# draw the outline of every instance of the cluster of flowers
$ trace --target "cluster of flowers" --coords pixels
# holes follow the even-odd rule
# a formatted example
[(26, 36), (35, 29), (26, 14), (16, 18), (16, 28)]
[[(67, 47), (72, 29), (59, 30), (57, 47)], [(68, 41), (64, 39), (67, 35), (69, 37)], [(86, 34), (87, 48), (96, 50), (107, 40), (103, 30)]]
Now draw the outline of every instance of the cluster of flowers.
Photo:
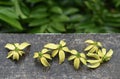
[[(81, 53), (76, 50), (71, 50), (66, 46), (66, 42), (63, 40), (62, 40), (58, 43), (60, 44), (49, 43), (43, 46), (45, 47), (40, 51), (36, 52), (35, 51), (33, 58), (37, 59), (41, 64), (42, 62), (42, 65), (46, 67), (50, 67), (50, 65), (48, 61), (48, 59), (51, 60), (55, 57), (58, 56), (59, 58), (59, 64), (62, 64), (64, 62), (66, 53), (68, 53), (71, 55), (68, 57), (68, 61), (73, 61), (73, 64), (75, 69), (79, 69), (80, 65), (81, 62), (83, 64), (90, 68), (95, 68), (99, 67), (101, 63), (105, 62), (111, 59), (113, 52), (113, 51), (111, 48), (107, 53), (105, 48), (103, 48), (102, 44), (99, 42), (98, 42), (91, 40), (87, 40), (84, 42), (88, 44), (88, 45), (84, 50), (85, 53)], [(30, 46), (30, 44), (26, 42), (25, 42), (21, 44), (17, 43), (11, 44), (9, 43), (5, 45), (5, 49), (6, 48), (10, 50), (8, 54), (7, 58), (12, 58), (14, 60), (19, 60), (20, 56), (21, 56), (26, 53), (22, 50), (24, 49), (29, 46)]]

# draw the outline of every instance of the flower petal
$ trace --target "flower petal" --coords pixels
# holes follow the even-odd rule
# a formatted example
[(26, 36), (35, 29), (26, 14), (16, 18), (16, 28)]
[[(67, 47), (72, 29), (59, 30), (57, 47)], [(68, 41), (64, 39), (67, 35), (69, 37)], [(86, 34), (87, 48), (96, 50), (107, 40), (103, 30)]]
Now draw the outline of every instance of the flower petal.
[(85, 65), (87, 65), (86, 60), (84, 58), (80, 58), (81, 62)]
[(95, 46), (91, 49), (90, 49), (89, 53), (94, 53), (96, 49), (94, 48), (97, 46)]
[(102, 52), (104, 56), (106, 53), (106, 49), (104, 48), (102, 48)]
[(71, 51), (67, 48), (69, 47), (63, 47), (62, 49), (67, 52), (69, 52)]
[(86, 51), (90, 50), (93, 46), (94, 45), (90, 45), (83, 50)]
[(57, 55), (58, 51), (59, 50), (53, 50), (52, 55), (52, 57), (55, 57)]
[(26, 53), (22, 51), (18, 51), (18, 53), (21, 57), (22, 55), (22, 54)]
[(100, 47), (102, 47), (102, 44), (99, 42), (97, 42), (97, 45)]
[(50, 65), (46, 59), (47, 58), (41, 57), (40, 60), (43, 65), (44, 66), (46, 67), (50, 66)]
[(96, 68), (100, 66), (100, 63), (95, 63), (87, 66), (90, 68)]
[(18, 43), (14, 43), (14, 44), (18, 49), (20, 46), (20, 44)]
[(19, 54), (17, 52), (13, 51), (13, 60), (19, 60)]
[(5, 49), (6, 48), (10, 50), (14, 50), (15, 48), (16, 47), (12, 44), (9, 43), (5, 45)]
[(105, 56), (107, 57), (111, 57), (113, 53), (113, 50), (111, 48)]
[(63, 40), (61, 40), (60, 43), (63, 47), (64, 46), (66, 45), (66, 42)]
[(49, 51), (48, 49), (42, 49), (42, 51), (41, 51), (43, 54)]
[(94, 47), (96, 53), (97, 51), (98, 53), (98, 49), (99, 50), (97, 46)]
[(62, 64), (60, 63), (64, 62), (65, 58), (65, 54), (63, 50), (60, 50), (59, 53), (59, 64)]
[(18, 47), (18, 48), (22, 50), (23, 49), (27, 47), (28, 46), (30, 46), (30, 44), (26, 42), (21, 43)]
[(98, 52), (98, 54), (100, 57), (104, 57), (104, 55), (100, 49)]
[(84, 53), (80, 53), (80, 56), (85, 59), (86, 59), (86, 57)]
[(80, 64), (80, 62), (79, 58), (75, 58), (74, 61), (74, 65), (75, 69), (78, 69)]
[(56, 49), (60, 46), (57, 44), (49, 43), (44, 46), (46, 48), (52, 49)]
[(75, 50), (71, 50), (71, 54), (76, 54), (79, 53)]
[(48, 54), (43, 54), (44, 57), (48, 59), (52, 59), (50, 55)]
[(96, 54), (92, 53), (88, 53), (87, 56), (92, 57), (96, 59), (100, 59), (100, 57)]
[(88, 60), (86, 61), (92, 64), (96, 63), (100, 63), (101, 61), (101, 59), (97, 60)]
[(68, 59), (68, 61), (75, 59), (77, 57), (75, 55), (71, 55)]
[(106, 55), (105, 54), (104, 60), (107, 61), (111, 59), (113, 52), (113, 50), (111, 48)]
[(37, 52), (35, 52), (33, 58), (38, 58), (39, 57), (39, 53)]
[(10, 58), (13, 54), (12, 51), (10, 51), (7, 56), (6, 58)]
[(85, 43), (92, 44), (95, 42), (92, 40), (86, 40)]

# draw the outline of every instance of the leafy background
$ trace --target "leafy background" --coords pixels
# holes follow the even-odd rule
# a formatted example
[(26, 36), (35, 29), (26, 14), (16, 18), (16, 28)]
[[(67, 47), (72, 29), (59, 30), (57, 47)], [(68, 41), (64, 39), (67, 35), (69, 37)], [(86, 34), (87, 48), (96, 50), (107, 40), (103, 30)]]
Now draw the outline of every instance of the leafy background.
[(0, 32), (3, 33), (119, 33), (120, 31), (120, 0), (0, 0)]

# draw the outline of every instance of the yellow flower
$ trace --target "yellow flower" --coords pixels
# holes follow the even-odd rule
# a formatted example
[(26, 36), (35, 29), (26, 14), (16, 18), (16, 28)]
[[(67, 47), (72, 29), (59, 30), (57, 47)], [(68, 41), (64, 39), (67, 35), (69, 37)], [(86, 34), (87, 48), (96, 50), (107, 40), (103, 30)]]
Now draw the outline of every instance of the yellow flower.
[(91, 40), (87, 40), (84, 42), (90, 45), (88, 46), (83, 50), (86, 51), (90, 51), (87, 53), (91, 53), (98, 52), (99, 48), (103, 47), (101, 46), (103, 45), (99, 42), (98, 42)]
[(109, 58), (111, 58), (113, 54), (113, 50), (111, 48), (107, 53), (105, 48), (102, 48), (102, 50), (100, 50), (99, 49), (98, 54), (102, 60), (103, 61), (107, 61), (111, 59)]
[(42, 64), (42, 65), (46, 67), (50, 66), (50, 65), (47, 60), (48, 59), (52, 60), (50, 59), (52, 59), (49, 54), (46, 53), (50, 50), (46, 49), (43, 49), (43, 50), (39, 52), (35, 52), (33, 58), (37, 58)]
[(92, 53), (88, 53), (87, 56), (95, 58), (95, 60), (87, 60), (87, 61), (90, 65), (87, 66), (91, 68), (96, 68), (100, 66), (100, 64), (106, 61), (110, 60), (111, 56), (112, 58), (113, 50), (111, 48), (106, 54), (106, 49), (104, 48), (103, 47), (101, 51), (100, 49), (97, 53), (97, 54)]
[(66, 47), (66, 42), (63, 40), (61, 40), (59, 44), (49, 43), (44, 46), (46, 48), (52, 49), (53, 50), (52, 55), (52, 57), (55, 57), (58, 53), (59, 55), (59, 64), (63, 63), (65, 59), (65, 52), (69, 52), (71, 51), (67, 48), (69, 47)]
[(74, 60), (74, 68), (77, 69), (79, 68), (80, 64), (81, 61), (84, 65), (88, 64), (86, 62), (86, 57), (84, 53), (80, 53), (75, 50), (71, 50), (71, 54), (73, 54), (68, 58), (69, 62), (70, 60)]
[(7, 57), (5, 58), (11, 58), (11, 56), (13, 60), (19, 60), (20, 56), (21, 56), (26, 53), (22, 50), (31, 44), (28, 44), (30, 43), (24, 42), (20, 44), (19, 43), (9, 44), (11, 43), (6, 44), (5, 47), (6, 48), (10, 50)]

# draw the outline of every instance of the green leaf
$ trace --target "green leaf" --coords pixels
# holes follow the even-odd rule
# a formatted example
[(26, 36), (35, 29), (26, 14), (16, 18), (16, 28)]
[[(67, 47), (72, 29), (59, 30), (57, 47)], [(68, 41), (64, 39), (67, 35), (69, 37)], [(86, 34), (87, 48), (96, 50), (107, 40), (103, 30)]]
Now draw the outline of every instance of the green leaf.
[(52, 22), (65, 22), (69, 21), (69, 17), (65, 15), (55, 15), (50, 18), (54, 21)]
[(31, 10), (31, 14), (39, 13), (43, 13), (47, 12), (48, 8), (48, 7), (43, 5), (39, 5), (32, 8), (34, 9)]
[(31, 8), (30, 10), (28, 6), (26, 6), (28, 5), (23, 2), (20, 2), (20, 4), (21, 12), (27, 17), (22, 19), (27, 19), (30, 13)]
[(30, 21), (29, 26), (33, 27), (36, 26), (44, 25), (49, 23), (49, 20), (47, 19), (32, 19), (34, 20)]
[(84, 1), (85, 5), (90, 9), (92, 9), (93, 8), (90, 2), (88, 1)]
[(15, 12), (16, 10), (17, 15), (24, 19), (28, 18), (27, 17), (22, 11), (21, 9), (19, 0), (12, 0), (13, 3), (15, 7)]
[(7, 1), (4, 0), (2, 1), (0, 1), (0, 5), (6, 5), (4, 6), (12, 5), (12, 3), (10, 1), (6, 0)]
[(77, 8), (67, 8), (66, 10), (65, 8), (64, 14), (67, 15), (71, 15), (76, 13), (80, 10)]
[(61, 14), (64, 12), (62, 11), (61, 7), (55, 6), (53, 7), (52, 7), (50, 11), (54, 13)]
[(83, 16), (79, 14), (74, 15), (70, 16), (70, 21), (74, 22), (78, 21), (79, 23), (83, 18)]
[(43, 0), (27, 0), (28, 2), (35, 3), (42, 1)]
[(47, 31), (47, 25), (41, 25), (43, 26), (32, 28), (30, 31), (29, 29), (29, 33), (46, 33)]
[(10, 18), (19, 19), (19, 18), (12, 8), (0, 7), (0, 13), (4, 14), (10, 17)]
[(23, 30), (23, 29), (20, 23), (19, 24), (19, 20), (18, 22), (17, 20), (10, 17), (4, 14), (0, 13), (0, 19), (6, 22), (12, 26), (13, 27), (19, 30)]
[(43, 18), (48, 19), (45, 17), (48, 17), (48, 13), (44, 12), (40, 13), (34, 13), (30, 14), (30, 16), (28, 17), (38, 19), (40, 18)]
[(57, 30), (61, 32), (67, 31), (66, 30), (63, 24), (61, 23), (52, 23), (52, 27)]
[(56, 30), (50, 26), (47, 28), (47, 29), (49, 33), (58, 33), (60, 32)]

